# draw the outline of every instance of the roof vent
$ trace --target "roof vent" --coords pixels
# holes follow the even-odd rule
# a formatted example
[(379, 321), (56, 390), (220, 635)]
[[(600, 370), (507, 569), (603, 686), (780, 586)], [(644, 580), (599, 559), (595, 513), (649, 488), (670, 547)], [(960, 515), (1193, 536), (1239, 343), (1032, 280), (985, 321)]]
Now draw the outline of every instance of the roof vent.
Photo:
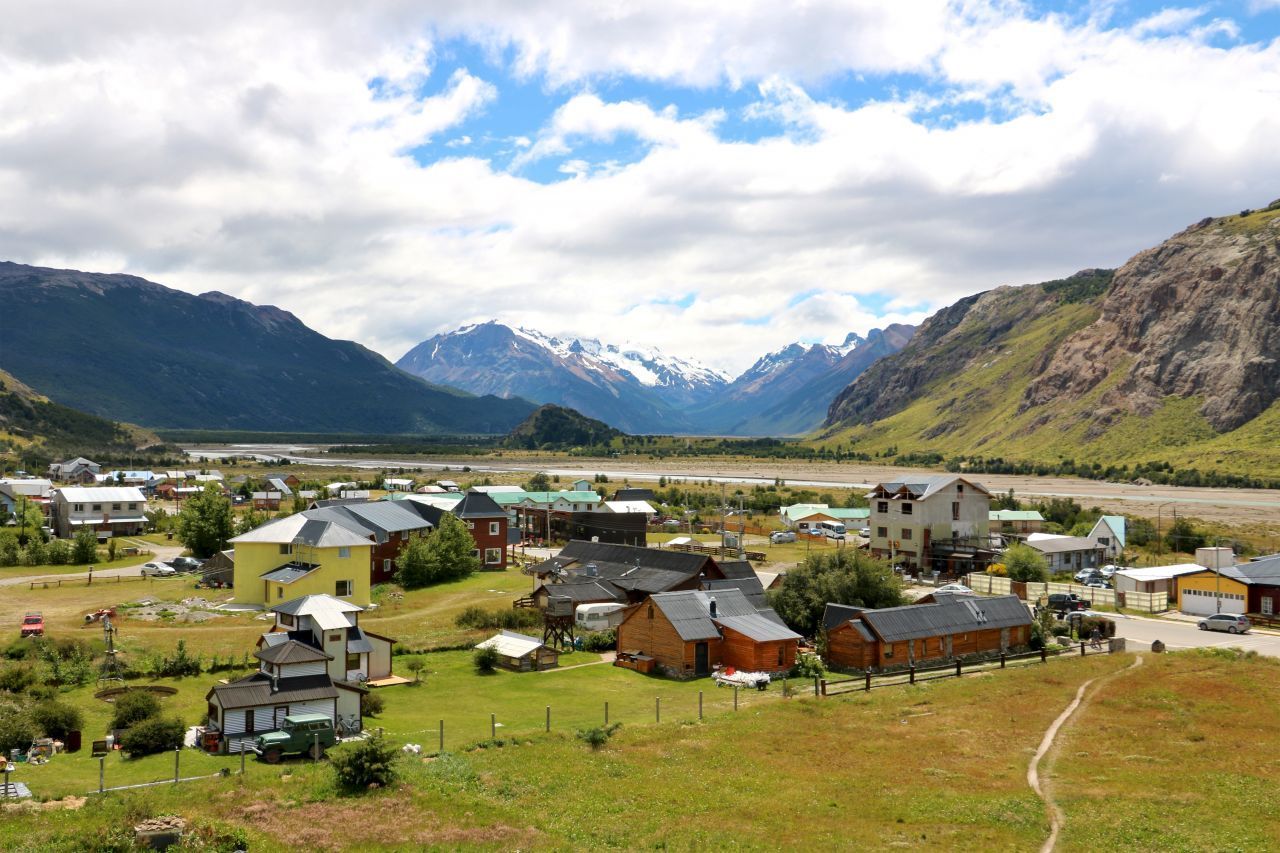
[(717, 603), (715, 597), (711, 596), (708, 600), (709, 606), (709, 614), (711, 618), (717, 618)]
[(588, 563), (585, 568), (586, 575), (590, 577), (594, 577), (598, 576), (598, 566), (593, 563)]

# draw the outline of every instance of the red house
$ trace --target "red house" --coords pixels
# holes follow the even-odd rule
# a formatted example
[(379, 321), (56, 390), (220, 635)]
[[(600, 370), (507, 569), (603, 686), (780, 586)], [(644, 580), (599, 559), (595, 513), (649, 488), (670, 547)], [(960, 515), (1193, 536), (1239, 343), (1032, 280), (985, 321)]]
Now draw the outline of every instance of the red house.
[(507, 534), (509, 518), (505, 510), (487, 494), (469, 489), (463, 499), (453, 508), (452, 513), (464, 522), (476, 543), (476, 556), (480, 559), (482, 570), (504, 570), (507, 566)]

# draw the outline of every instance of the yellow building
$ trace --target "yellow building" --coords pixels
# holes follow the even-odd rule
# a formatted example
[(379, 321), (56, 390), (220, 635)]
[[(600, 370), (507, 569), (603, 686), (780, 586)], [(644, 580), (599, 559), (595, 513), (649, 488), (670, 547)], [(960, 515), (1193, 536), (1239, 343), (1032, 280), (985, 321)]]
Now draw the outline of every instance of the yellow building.
[(266, 523), (254, 530), (229, 540), (235, 545), (233, 579), (237, 603), (269, 606), (308, 595), (329, 595), (362, 607), (370, 605), (370, 573), (372, 541), (335, 522), (309, 519), (299, 514)]

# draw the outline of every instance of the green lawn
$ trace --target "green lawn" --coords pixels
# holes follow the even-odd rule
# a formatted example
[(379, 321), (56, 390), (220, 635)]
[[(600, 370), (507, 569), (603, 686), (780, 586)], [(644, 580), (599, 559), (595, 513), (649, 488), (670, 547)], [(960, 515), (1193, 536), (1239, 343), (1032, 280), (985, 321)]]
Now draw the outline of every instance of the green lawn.
[[(0, 567), (0, 578), (50, 576), (85, 573), (89, 569), (87, 564), (70, 565), (66, 564), (61, 565), (43, 564), (34, 566), (23, 565)], [(105, 549), (99, 549), (100, 559), (93, 563), (95, 571), (103, 569), (124, 567), (143, 564), (149, 560), (149, 556), (126, 556), (122, 554), (112, 561), (107, 561)], [(122, 542), (118, 547), (122, 550), (126, 545)]]

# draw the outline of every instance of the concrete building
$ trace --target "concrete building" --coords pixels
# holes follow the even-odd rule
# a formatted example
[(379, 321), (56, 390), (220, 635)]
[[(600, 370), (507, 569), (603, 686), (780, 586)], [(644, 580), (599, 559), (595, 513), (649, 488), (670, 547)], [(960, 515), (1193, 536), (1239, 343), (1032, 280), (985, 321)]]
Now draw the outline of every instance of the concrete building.
[(870, 548), (873, 555), (885, 559), (906, 570), (929, 571), (952, 575), (984, 570), (994, 555), (990, 548), (990, 492), (980, 484), (956, 475), (946, 475), (877, 484), (867, 496), (870, 502), (869, 526), (871, 530)]
[(146, 521), (147, 498), (137, 487), (63, 487), (52, 490), (52, 517), (55, 534), (60, 538), (72, 538), (80, 528), (87, 527), (95, 531), (98, 539), (103, 540), (117, 536), (137, 535), (143, 532)]

